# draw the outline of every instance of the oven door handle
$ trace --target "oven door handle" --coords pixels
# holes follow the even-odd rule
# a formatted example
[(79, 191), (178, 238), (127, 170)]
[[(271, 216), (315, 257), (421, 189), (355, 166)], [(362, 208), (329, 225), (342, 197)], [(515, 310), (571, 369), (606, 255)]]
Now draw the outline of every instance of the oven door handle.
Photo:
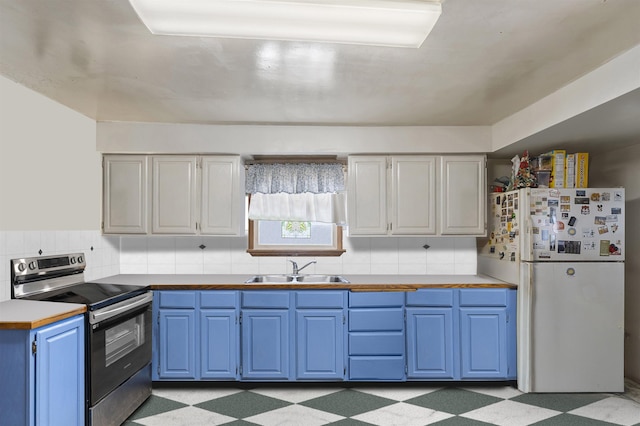
[(90, 324), (95, 324), (114, 317), (124, 312), (152, 302), (153, 296), (153, 292), (148, 292), (144, 294), (124, 301), (103, 309), (90, 313), (90, 317), (89, 320)]

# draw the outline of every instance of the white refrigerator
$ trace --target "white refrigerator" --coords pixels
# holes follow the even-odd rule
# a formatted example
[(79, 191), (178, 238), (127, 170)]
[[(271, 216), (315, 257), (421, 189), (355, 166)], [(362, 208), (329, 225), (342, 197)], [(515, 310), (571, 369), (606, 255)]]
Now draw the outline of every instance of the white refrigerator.
[(482, 245), (478, 258), (478, 272), (518, 284), (518, 330), (517, 347), (518, 389), (524, 392), (624, 392), (624, 261), (625, 257), (624, 224), (624, 188), (574, 188), (570, 189), (528, 188), (504, 193), (494, 193), (489, 196), (488, 217), (488, 240)]

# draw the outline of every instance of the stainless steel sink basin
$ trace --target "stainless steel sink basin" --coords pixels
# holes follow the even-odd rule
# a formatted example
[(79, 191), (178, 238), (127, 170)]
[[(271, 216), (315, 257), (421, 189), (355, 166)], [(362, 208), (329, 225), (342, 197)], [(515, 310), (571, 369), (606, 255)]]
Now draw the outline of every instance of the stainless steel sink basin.
[(288, 275), (285, 274), (281, 275), (257, 275), (244, 282), (250, 284), (255, 283), (259, 283), (263, 284), (268, 283), (274, 284), (299, 283), (311, 284), (332, 283), (349, 283), (349, 281), (342, 276), (334, 275), (319, 275), (315, 274), (301, 275)]

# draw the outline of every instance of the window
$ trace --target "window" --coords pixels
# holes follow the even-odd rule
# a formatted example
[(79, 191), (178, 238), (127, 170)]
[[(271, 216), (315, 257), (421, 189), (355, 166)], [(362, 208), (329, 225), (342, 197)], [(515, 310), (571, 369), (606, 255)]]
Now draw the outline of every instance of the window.
[(271, 221), (261, 220), (255, 221), (249, 220), (248, 251), (252, 256), (339, 256), (345, 251), (342, 247), (342, 227), (329, 223), (294, 221)]

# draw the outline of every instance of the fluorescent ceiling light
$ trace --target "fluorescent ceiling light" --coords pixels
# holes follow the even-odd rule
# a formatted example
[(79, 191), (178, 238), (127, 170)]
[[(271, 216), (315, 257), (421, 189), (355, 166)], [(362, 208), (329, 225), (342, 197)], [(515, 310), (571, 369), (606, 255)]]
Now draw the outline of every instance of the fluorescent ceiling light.
[(441, 1), (399, 0), (181, 0), (129, 0), (139, 17), (153, 34), (166, 35), (201, 36), (232, 38), (306, 41), (419, 48), (434, 26), (441, 13)]

